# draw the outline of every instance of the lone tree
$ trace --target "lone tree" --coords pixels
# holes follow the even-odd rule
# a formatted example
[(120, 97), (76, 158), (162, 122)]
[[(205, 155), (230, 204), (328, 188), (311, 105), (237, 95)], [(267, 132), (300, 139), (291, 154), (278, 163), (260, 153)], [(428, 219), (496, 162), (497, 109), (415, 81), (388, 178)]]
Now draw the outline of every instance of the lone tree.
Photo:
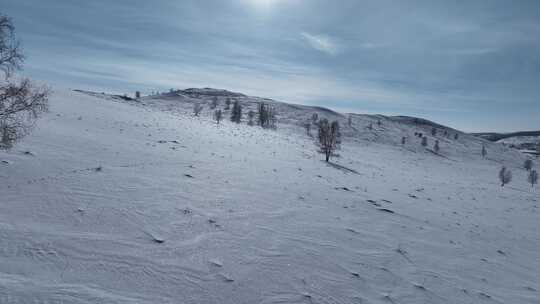
[(428, 137), (422, 137), (421, 144), (422, 146), (426, 147), (428, 145), (427, 138)]
[(536, 170), (531, 170), (529, 173), (528, 177), (528, 181), (531, 185), (531, 187), (535, 187), (533, 186), (538, 183), (538, 174)]
[(275, 129), (277, 120), (274, 108), (264, 103), (260, 103), (258, 107), (258, 123), (261, 127), (266, 128), (270, 128)]
[(532, 169), (533, 165), (533, 161), (530, 159), (528, 159), (524, 161), (524, 166), (523, 164), (525, 170), (530, 171)]
[(312, 136), (311, 133), (311, 122), (309, 121), (304, 124), (304, 125), (306, 132), (307, 135), (311, 137)]
[(193, 111), (195, 116), (199, 116), (200, 112), (202, 111), (203, 107), (200, 103), (195, 103), (193, 109)]
[(326, 119), (321, 119), (319, 123), (318, 136), (319, 143), (318, 144), (321, 152), (325, 154), (325, 159), (327, 163), (334, 151), (338, 149), (341, 142), (341, 138), (340, 129), (338, 121), (334, 121), (331, 123)]
[(319, 123), (318, 122), (318, 120), (319, 118), (317, 113), (313, 113), (311, 119), (312, 119), (312, 123), (315, 124)]
[(482, 151), (481, 153), (483, 158), (485, 158), (487, 154), (487, 151), (484, 145), (482, 147)]
[(13, 77), (14, 72), (21, 69), (24, 59), (20, 45), (15, 35), (15, 28), (10, 18), (0, 14), (0, 75), (0, 90), (0, 149), (9, 149), (20, 139), (29, 133), (40, 115), (48, 109), (48, 103), (49, 89), (45, 87), (36, 87), (29, 79)]
[(233, 105), (232, 111), (231, 112), (231, 116), (230, 118), (232, 122), (240, 123), (241, 122), (242, 112), (242, 107), (239, 102), (240, 101), (236, 100)]
[(222, 110), (220, 109), (218, 109), (214, 111), (214, 121), (215, 119), (218, 125), (222, 119)]
[(254, 125), (254, 121), (255, 113), (253, 110), (250, 110), (248, 113), (248, 125), (252, 126)]
[(214, 96), (212, 100), (210, 105), (210, 109), (215, 109), (218, 105), (218, 100), (217, 96)]
[(434, 149), (434, 150), (437, 154), (440, 150), (439, 144), (439, 140), (435, 140)]
[(499, 172), (499, 179), (501, 183), (501, 186), (504, 187), (504, 185), (509, 183), (512, 179), (512, 174), (510, 170), (508, 170), (504, 165)]

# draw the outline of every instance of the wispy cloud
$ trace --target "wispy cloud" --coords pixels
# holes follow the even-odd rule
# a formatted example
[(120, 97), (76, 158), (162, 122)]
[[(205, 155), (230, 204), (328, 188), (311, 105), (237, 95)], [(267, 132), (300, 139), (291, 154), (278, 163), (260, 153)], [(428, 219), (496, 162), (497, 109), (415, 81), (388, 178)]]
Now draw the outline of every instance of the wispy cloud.
[(303, 39), (307, 41), (310, 46), (319, 51), (332, 55), (336, 55), (340, 50), (340, 46), (331, 38), (325, 35), (316, 35), (305, 32), (302, 32), (301, 35)]

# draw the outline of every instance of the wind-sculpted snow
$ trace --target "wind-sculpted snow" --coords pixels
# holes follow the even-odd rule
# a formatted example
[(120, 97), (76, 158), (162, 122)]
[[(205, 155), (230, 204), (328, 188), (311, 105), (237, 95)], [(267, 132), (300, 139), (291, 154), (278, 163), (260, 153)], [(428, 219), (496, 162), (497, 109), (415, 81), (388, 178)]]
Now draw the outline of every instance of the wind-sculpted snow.
[[(153, 96), (131, 101), (108, 95), (58, 91), (51, 99), (51, 109), (30, 136), (9, 152), (0, 153), (0, 303), (538, 303), (540, 299), (540, 236), (538, 232), (540, 192), (526, 183), (526, 172), (520, 168), (525, 157), (504, 146), (460, 133), (458, 139), (443, 133), (431, 136), (431, 126), (375, 115), (353, 115), (352, 127), (347, 126), (347, 115), (307, 107), (269, 101), (278, 108), (279, 122), (277, 131), (225, 121), (216, 126), (208, 107), (211, 97)], [(339, 155), (328, 166), (301, 125), (315, 111), (332, 119), (340, 119), (345, 137)], [(503, 164), (515, 173), (513, 181), (502, 189), (496, 175)], [(235, 95), (248, 108), (255, 108), (260, 98)], [(193, 102), (206, 102), (200, 117), (192, 116)], [(430, 138), (427, 149), (413, 133), (422, 132)], [(429, 150), (436, 137), (442, 146), (439, 154)], [(482, 144), (489, 150), (485, 160), (480, 154)], [(400, 144), (402, 136), (408, 137), (405, 146)]]

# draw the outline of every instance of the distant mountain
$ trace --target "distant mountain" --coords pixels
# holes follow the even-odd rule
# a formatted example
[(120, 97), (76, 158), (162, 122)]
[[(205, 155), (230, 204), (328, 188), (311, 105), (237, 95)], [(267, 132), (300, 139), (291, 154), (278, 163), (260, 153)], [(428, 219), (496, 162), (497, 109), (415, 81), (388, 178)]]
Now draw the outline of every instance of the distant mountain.
[(513, 137), (530, 136), (540, 136), (540, 131), (518, 131), (520, 132), (504, 133), (485, 132), (483, 133), (472, 133), (472, 135), (483, 138), (487, 140), (494, 141), (499, 141), (499, 140)]

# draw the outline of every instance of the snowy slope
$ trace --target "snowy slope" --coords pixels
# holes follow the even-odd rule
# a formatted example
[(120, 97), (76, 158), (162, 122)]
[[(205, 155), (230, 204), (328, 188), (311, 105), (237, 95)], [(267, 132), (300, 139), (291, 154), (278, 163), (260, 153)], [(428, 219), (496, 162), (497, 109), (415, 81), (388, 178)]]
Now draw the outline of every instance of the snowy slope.
[[(277, 132), (226, 122), (216, 126), (207, 107), (199, 119), (191, 115), (192, 102), (208, 101), (205, 96), (153, 96), (134, 102), (103, 95), (58, 91), (51, 100), (51, 111), (39, 123), (39, 128), (10, 152), (0, 152), (0, 303), (519, 303), (540, 302), (540, 234), (538, 230), (540, 191), (526, 184), (526, 173), (519, 168), (525, 157), (514, 150), (461, 133), (458, 141), (438, 135), (442, 148), (439, 156), (421, 147), (413, 132), (429, 133), (431, 125), (419, 125), (402, 118), (355, 115), (352, 127), (347, 127), (345, 115), (317, 108), (319, 115), (341, 119), (346, 137), (334, 165), (325, 164), (300, 125), (315, 109), (276, 102), (280, 121)], [(515, 181), (501, 189), (496, 175), (502, 163), (512, 169)], [(236, 95), (249, 107), (261, 99)], [(489, 149), (487, 160), (479, 155), (483, 143)], [(404, 148), (399, 144), (403, 135), (409, 138)], [(374, 124), (374, 130), (365, 129), (370, 122)]]

